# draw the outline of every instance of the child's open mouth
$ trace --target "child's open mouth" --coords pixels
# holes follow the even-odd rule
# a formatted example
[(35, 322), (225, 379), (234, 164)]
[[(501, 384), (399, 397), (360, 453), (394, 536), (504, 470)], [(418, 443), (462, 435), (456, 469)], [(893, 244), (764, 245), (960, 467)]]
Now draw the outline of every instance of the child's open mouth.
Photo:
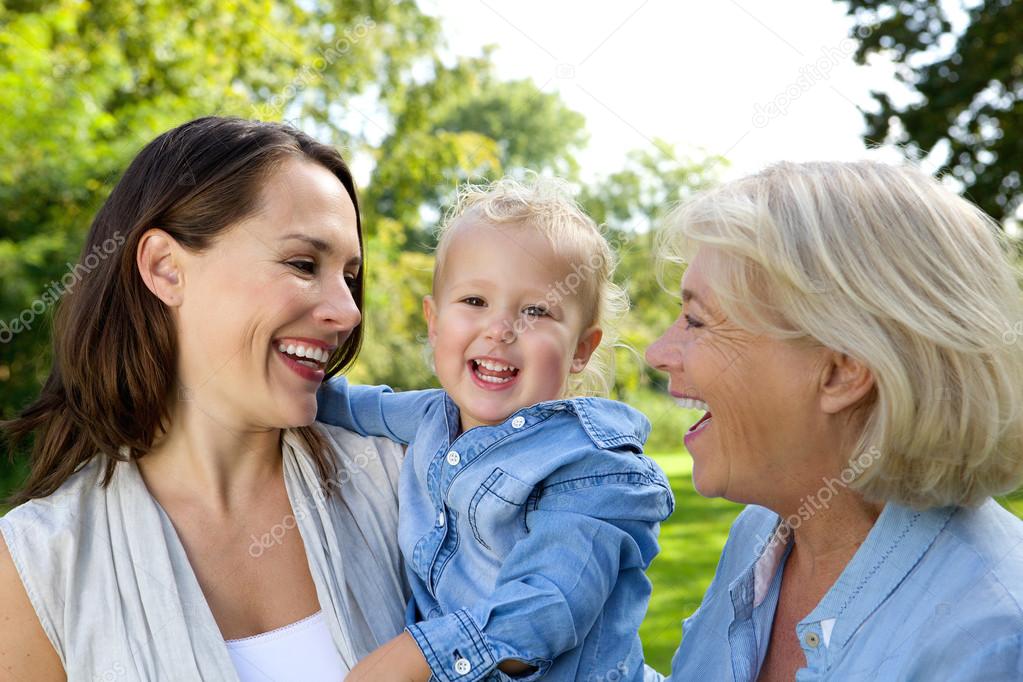
[(485, 388), (499, 388), (513, 382), (519, 373), (519, 369), (507, 363), (488, 358), (471, 359), (468, 364), (474, 380)]

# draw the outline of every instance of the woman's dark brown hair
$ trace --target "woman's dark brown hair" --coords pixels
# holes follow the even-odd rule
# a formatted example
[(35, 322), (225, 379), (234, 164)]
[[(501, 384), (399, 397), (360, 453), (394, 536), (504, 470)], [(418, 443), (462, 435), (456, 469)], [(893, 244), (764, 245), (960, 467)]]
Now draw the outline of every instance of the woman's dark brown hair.
[[(38, 398), (16, 418), (2, 424), (14, 450), (32, 434), (31, 471), (24, 486), (8, 502), (17, 504), (53, 493), (82, 465), (97, 456), (105, 456), (104, 485), (108, 485), (118, 461), (144, 456), (169, 424), (169, 408), (177, 394), (176, 331), (169, 310), (145, 285), (136, 267), (136, 250), (142, 233), (155, 226), (167, 232), (185, 248), (198, 252), (208, 247), (217, 235), (257, 211), (265, 181), (285, 160), (300, 159), (318, 163), (333, 173), (346, 189), (359, 215), (354, 178), (337, 150), (283, 124), (205, 116), (159, 135), (136, 156), (94, 219), (81, 255), (106, 253), (59, 302), (53, 323), (53, 368)], [(312, 426), (297, 429), (309, 446), (328, 495), (338, 469), (322, 437)], [(328, 377), (350, 366), (361, 348), (362, 324), (355, 328), (327, 362)], [(352, 294), (359, 309), (363, 309), (363, 272), (361, 268)], [(361, 218), (357, 223), (360, 249), (363, 244)], [(127, 457), (119, 450), (127, 445)]]

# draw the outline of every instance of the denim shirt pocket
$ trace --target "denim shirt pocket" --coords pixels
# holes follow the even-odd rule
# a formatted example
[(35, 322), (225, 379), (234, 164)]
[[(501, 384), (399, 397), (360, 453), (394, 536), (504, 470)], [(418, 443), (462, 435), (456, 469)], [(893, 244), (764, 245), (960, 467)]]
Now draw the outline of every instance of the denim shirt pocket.
[(506, 555), (516, 543), (527, 534), (525, 504), (535, 489), (499, 468), (495, 468), (491, 474), (482, 482), (470, 501), (468, 512), (468, 520), (476, 541), (485, 548), (501, 556)]

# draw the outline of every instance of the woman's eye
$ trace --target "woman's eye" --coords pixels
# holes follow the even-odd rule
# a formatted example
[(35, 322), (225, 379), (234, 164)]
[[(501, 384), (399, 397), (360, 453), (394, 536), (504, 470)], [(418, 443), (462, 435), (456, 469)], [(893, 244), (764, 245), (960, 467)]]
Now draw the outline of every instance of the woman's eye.
[(306, 260), (293, 260), (287, 262), (288, 265), (295, 269), (307, 274), (315, 274), (316, 270), (316, 264), (314, 261)]
[(471, 306), (478, 307), (485, 305), (485, 301), (480, 297), (470, 296), (462, 299), (461, 302)]
[(686, 322), (686, 329), (700, 328), (704, 326), (703, 323), (695, 319), (688, 315), (683, 315)]
[(524, 308), (523, 313), (530, 317), (542, 317), (548, 315), (548, 311), (545, 307), (537, 305), (531, 305)]
[(353, 291), (357, 288), (359, 284), (358, 275), (349, 274), (345, 274), (344, 278), (347, 285), (349, 289)]

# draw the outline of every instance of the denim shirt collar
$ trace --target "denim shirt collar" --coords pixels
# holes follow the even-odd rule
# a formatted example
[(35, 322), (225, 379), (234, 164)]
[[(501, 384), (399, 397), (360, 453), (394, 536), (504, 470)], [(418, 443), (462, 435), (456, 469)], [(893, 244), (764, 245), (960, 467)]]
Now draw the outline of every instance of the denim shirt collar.
[[(955, 506), (918, 512), (895, 503), (888, 503), (850, 562), (813, 611), (797, 625), (797, 633), (801, 640), (805, 631), (825, 621), (832, 621), (833, 627), (827, 638), (829, 648), (843, 648), (863, 623), (907, 576), (956, 512)], [(777, 548), (782, 526), (781, 517), (776, 517), (759, 530), (759, 537), (769, 539), (758, 546), (750, 564), (728, 585), (735, 621), (748, 619), (759, 604), (757, 594), (767, 589), (767, 585), (756, 585), (760, 577), (770, 582), (788, 552)], [(789, 533), (786, 546), (791, 546), (793, 541)], [(768, 558), (776, 565), (766, 567)]]
[[(477, 428), (507, 431), (514, 420), (521, 417), (529, 423), (542, 420), (558, 412), (566, 412), (575, 415), (586, 433), (595, 446), (602, 449), (628, 448), (640, 453), (652, 426), (644, 414), (623, 403), (602, 398), (588, 397), (573, 398), (541, 402), (518, 410), (498, 425)], [(444, 393), (444, 411), (447, 423), (448, 444), (460, 436), (460, 411), (450, 396)]]
[(914, 568), (957, 510), (954, 506), (922, 511), (917, 511), (889, 501), (866, 538), (840, 576), (818, 605), (798, 626), (807, 626), (828, 619), (836, 619), (830, 639), (830, 647), (843, 648), (863, 623), (889, 596)]

